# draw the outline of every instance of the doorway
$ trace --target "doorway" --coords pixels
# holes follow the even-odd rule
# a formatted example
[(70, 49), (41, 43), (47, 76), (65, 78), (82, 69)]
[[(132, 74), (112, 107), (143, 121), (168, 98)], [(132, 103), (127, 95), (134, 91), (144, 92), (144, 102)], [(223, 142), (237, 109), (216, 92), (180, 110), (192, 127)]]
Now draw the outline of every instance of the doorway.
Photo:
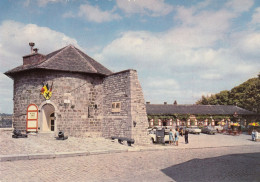
[(41, 113), (41, 122), (40, 131), (46, 132), (55, 131), (56, 127), (55, 129), (55, 109), (53, 105), (51, 104), (45, 104), (42, 106)]

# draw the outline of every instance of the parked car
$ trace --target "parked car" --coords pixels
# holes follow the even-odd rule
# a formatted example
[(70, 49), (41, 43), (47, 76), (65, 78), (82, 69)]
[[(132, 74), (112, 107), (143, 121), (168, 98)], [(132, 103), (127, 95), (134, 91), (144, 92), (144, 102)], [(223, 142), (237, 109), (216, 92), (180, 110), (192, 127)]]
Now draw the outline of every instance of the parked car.
[(191, 128), (187, 128), (188, 132), (194, 134), (200, 134), (201, 133), (201, 129), (197, 127), (189, 127)]
[(201, 129), (202, 134), (203, 133), (210, 134), (214, 134), (218, 131), (213, 127), (207, 126)]
[[(153, 143), (157, 143), (159, 142), (158, 139), (158, 134), (163, 128), (164, 130), (164, 142), (169, 142), (169, 133), (170, 129), (165, 128), (167, 129), (160, 127), (162, 128), (158, 127), (156, 127), (150, 130), (149, 131), (149, 136), (150, 136)], [(160, 131), (157, 131), (158, 130)]]

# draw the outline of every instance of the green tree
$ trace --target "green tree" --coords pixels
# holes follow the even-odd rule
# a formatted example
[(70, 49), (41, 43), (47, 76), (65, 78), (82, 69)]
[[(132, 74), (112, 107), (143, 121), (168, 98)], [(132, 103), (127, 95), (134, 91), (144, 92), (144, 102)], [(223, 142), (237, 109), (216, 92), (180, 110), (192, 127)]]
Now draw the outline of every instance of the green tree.
[(196, 102), (196, 104), (207, 105), (236, 105), (240, 107), (244, 108), (248, 110), (260, 113), (260, 72), (257, 78), (252, 78), (241, 84), (240, 85), (233, 88), (229, 91), (227, 90), (221, 91), (221, 92), (214, 95), (209, 96), (211, 97), (206, 97), (203, 95), (201, 99)]

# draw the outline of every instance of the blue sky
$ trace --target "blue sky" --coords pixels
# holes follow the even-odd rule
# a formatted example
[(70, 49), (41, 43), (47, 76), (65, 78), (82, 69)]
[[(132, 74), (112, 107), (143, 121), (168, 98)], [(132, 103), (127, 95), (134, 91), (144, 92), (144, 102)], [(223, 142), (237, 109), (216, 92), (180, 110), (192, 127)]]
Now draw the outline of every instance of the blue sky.
[(28, 0), (0, 0), (0, 7), (0, 109), (0, 113), (12, 113), (13, 107), (12, 99), (13, 95), (13, 81), (2, 73), (22, 64), (22, 56), (30, 54), (29, 42), (34, 42), (40, 53), (47, 54), (70, 44), (74, 45), (99, 62), (114, 72), (130, 69), (136, 69), (144, 92), (145, 100), (154, 103), (161, 103), (165, 102), (172, 103), (177, 100), (178, 104), (193, 104), (204, 95), (210, 95), (224, 90), (228, 90), (259, 74), (260, 68), (260, 1), (255, 0), (165, 0)]

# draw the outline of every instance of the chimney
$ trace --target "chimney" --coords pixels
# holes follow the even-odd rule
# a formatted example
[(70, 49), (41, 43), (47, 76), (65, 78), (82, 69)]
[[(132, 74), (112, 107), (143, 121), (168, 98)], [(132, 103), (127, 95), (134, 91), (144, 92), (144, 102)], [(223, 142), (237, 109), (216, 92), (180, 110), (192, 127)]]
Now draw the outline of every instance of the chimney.
[(33, 48), (35, 44), (36, 43), (30, 42), (29, 45), (31, 48), (31, 54), (33, 54)]
[(23, 57), (23, 65), (25, 65), (34, 64), (39, 62), (43, 60), (46, 57), (43, 55), (38, 53), (38, 48), (33, 48), (35, 44), (36, 43), (30, 42), (29, 45), (31, 48), (31, 54), (24, 56)]
[(33, 49), (34, 53), (38, 53), (39, 48), (38, 50), (38, 48), (35, 48)]
[(167, 105), (167, 102), (164, 102), (164, 105)]

